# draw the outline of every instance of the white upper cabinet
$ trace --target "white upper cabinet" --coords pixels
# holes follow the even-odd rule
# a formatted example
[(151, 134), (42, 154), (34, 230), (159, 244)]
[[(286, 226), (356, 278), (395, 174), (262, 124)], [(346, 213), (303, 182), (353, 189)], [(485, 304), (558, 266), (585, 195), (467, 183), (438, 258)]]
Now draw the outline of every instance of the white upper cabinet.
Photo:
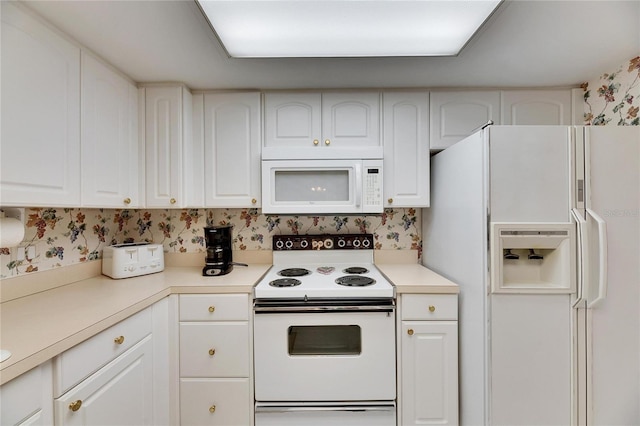
[(193, 159), (191, 151), (192, 107), (192, 95), (182, 84), (177, 86), (153, 86), (145, 87), (145, 164), (146, 208), (174, 208), (187, 207), (190, 203), (187, 190), (192, 188), (192, 180), (189, 175), (190, 163)]
[(83, 51), (82, 56), (82, 110), (81, 114), (82, 132), (81, 142), (82, 146), (81, 182), (82, 188), (82, 205), (89, 207), (140, 207), (141, 203), (138, 191), (138, 181), (137, 88), (131, 83), (109, 67)]
[(454, 91), (438, 92), (431, 92), (430, 107), (430, 148), (434, 150), (444, 149), (463, 139), (471, 134), (476, 129), (492, 120), (496, 124), (500, 124), (500, 91)]
[(380, 135), (380, 92), (327, 92), (325, 93), (266, 93), (264, 99), (265, 132), (262, 153), (262, 159), (271, 159), (382, 158), (382, 145)]
[(80, 206), (80, 49), (21, 7), (4, 0), (1, 4), (2, 33), (1, 60), (2, 64), (1, 83), (1, 99), (2, 107), (0, 197), (3, 206)]
[(538, 90), (502, 91), (501, 108), (501, 123), (507, 125), (568, 125), (572, 124), (572, 97), (571, 90)]
[(385, 207), (429, 207), (429, 168), (430, 164), (429, 149), (429, 92), (384, 92), (383, 97), (384, 121), (384, 185)]
[(261, 140), (260, 129), (260, 92), (248, 92), (246, 93), (204, 94), (204, 139), (205, 201), (206, 207), (223, 207), (227, 208), (248, 207), (259, 207), (261, 198), (260, 193), (260, 146)]

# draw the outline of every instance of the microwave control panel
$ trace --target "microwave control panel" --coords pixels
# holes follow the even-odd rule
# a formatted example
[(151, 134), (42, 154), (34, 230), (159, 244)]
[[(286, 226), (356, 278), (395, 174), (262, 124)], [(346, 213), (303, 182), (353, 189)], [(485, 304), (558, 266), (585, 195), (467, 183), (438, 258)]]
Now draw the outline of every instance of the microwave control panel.
[(363, 189), (362, 187), (363, 195), (363, 208), (364, 212), (371, 211), (366, 208), (381, 208), (383, 204), (383, 184), (382, 161), (364, 161), (363, 168), (364, 174)]

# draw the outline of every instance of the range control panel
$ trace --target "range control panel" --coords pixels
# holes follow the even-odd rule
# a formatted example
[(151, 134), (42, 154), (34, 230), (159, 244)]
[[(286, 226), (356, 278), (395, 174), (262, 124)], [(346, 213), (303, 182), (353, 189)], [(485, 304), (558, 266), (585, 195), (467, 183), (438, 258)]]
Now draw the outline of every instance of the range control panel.
[(278, 251), (315, 250), (350, 250), (367, 249), (371, 250), (374, 247), (372, 234), (342, 234), (338, 235), (273, 235), (273, 250)]

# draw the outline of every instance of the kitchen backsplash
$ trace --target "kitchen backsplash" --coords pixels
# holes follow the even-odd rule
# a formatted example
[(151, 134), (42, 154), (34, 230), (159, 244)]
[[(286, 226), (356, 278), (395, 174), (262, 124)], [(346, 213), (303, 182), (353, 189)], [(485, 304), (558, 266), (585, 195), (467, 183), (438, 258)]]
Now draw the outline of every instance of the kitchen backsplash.
[(640, 125), (640, 55), (626, 63), (614, 68), (597, 79), (583, 84), (585, 108), (584, 120), (587, 125)]
[(390, 209), (379, 215), (351, 216), (343, 215), (319, 216), (286, 216), (264, 215), (257, 209), (223, 209), (139, 210), (39, 208), (26, 209), (26, 231), (23, 246), (31, 246), (35, 248), (34, 258), (16, 259), (17, 249), (0, 249), (1, 273), (2, 278), (14, 277), (20, 274), (46, 270), (100, 258), (104, 247), (111, 244), (135, 241), (146, 241), (163, 244), (166, 252), (205, 252), (204, 232), (203, 227), (209, 225), (234, 224), (234, 250), (271, 250), (271, 235), (278, 234), (373, 233), (376, 249), (404, 249), (421, 251), (420, 227), (421, 217), (419, 209)]

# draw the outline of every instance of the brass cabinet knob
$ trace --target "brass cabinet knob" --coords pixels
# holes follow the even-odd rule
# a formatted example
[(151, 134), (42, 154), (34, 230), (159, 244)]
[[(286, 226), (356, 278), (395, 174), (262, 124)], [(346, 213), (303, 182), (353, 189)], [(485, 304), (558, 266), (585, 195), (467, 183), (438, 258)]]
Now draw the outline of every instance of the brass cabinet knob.
[(117, 337), (114, 339), (114, 343), (115, 343), (119, 345), (123, 343), (125, 339), (124, 336), (120, 335), (122, 336)]
[(408, 332), (408, 335), (412, 336), (414, 334), (414, 330), (412, 329), (408, 329), (407, 334)]
[(252, 204), (256, 204), (257, 203), (257, 199), (256, 198), (252, 198), (251, 201)]
[(436, 309), (434, 305), (430, 305), (428, 308), (429, 311), (433, 313)]
[(69, 404), (69, 409), (74, 412), (78, 411), (81, 407), (82, 406), (82, 402), (81, 400), (77, 400)]
[(123, 200), (124, 202), (124, 204), (129, 205), (131, 202), (131, 198), (128, 197)]
[(210, 413), (214, 413), (216, 409), (216, 407), (217, 406), (213, 405), (209, 408)]
[(176, 204), (176, 200), (175, 198), (171, 198), (170, 200), (170, 204)]
[(209, 352), (210, 357), (211, 356), (215, 355), (215, 349), (211, 348), (213, 349), (209, 349), (208, 354)]
[(392, 204), (393, 202), (393, 198), (389, 198), (388, 200), (388, 204)]
[(317, 146), (319, 144), (319, 140), (315, 139), (314, 141), (313, 139), (313, 144)]
[(324, 142), (326, 146), (329, 146), (331, 142), (330, 141), (329, 139), (326, 139)]
[(208, 310), (211, 314), (212, 313), (215, 311), (215, 306), (209, 306)]

